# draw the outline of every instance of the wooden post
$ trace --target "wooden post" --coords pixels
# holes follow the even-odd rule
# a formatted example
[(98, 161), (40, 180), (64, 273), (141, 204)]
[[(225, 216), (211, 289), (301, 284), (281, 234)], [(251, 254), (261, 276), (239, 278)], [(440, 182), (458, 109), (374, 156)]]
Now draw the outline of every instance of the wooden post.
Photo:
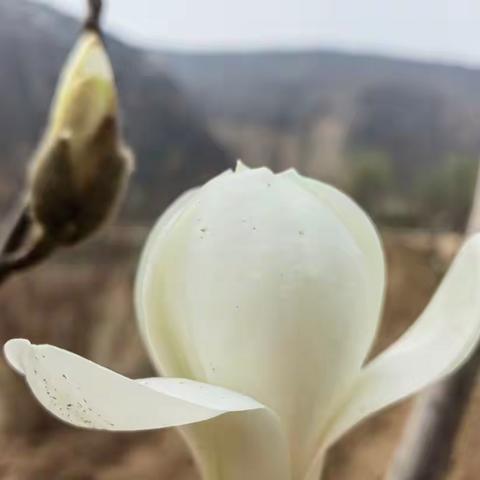
[[(458, 371), (442, 382), (432, 387), (418, 400), (408, 421), (404, 435), (393, 462), (391, 469), (386, 478), (390, 480), (441, 480), (446, 478), (450, 465), (454, 444), (471, 397), (476, 384), (477, 376), (480, 369), (480, 345), (470, 360)], [(466, 231), (467, 236), (480, 230), (480, 170), (479, 168), (472, 209)]]

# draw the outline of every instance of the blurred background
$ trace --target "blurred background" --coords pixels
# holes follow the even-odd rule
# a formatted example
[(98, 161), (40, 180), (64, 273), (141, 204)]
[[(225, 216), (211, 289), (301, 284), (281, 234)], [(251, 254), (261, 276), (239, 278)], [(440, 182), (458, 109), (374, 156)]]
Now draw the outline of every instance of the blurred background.
[[(370, 1), (358, 2), (323, 0), (222, 2), (218, 0), (159, 2), (152, 0), (110, 0), (106, 14), (107, 45), (117, 74), (127, 138), (136, 151), (138, 165), (121, 215), (92, 241), (61, 253), (37, 269), (15, 277), (0, 289), (0, 343), (14, 337), (27, 337), (36, 343), (51, 343), (77, 352), (126, 375), (144, 377), (153, 374), (137, 334), (132, 303), (132, 287), (136, 264), (148, 229), (171, 200), (187, 189), (232, 166), (238, 157), (250, 166), (268, 165), (276, 171), (294, 167), (303, 173), (332, 183), (349, 192), (381, 224), (390, 276), (385, 314), (375, 353), (398, 337), (423, 309), (460, 242), (470, 210), (480, 155), (480, 3), (472, 1)], [(189, 455), (175, 431), (125, 434), (80, 431), (64, 426), (44, 413), (2, 359), (0, 363), (0, 478), (11, 480), (155, 480), (198, 480)], [(0, 213), (5, 222), (22, 189), (26, 165), (45, 124), (47, 112), (59, 70), (78, 33), (85, 6), (83, 0), (0, 0)], [(383, 478), (412, 402), (404, 402), (358, 427), (330, 453), (327, 471), (328, 480), (373, 480)], [(480, 413), (480, 389), (475, 395), (456, 446), (450, 480), (479, 479)]]

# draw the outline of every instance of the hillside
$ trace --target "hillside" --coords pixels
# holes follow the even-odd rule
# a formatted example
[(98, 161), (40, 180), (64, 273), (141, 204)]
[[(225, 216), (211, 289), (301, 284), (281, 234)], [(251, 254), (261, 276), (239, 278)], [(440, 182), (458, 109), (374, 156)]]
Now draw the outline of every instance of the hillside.
[(281, 167), (298, 166), (306, 172), (342, 183), (351, 171), (353, 161), (364, 152), (380, 152), (391, 164), (397, 187), (402, 191), (411, 191), (419, 176), (430, 173), (453, 156), (462, 159), (475, 159), (480, 151), (480, 71), (463, 67), (318, 50), (314, 51), (197, 54), (164, 52), (152, 52), (151, 56), (159, 67), (172, 73), (190, 94), (196, 105), (206, 116), (213, 132), (246, 161), (254, 164), (269, 163)]
[[(146, 219), (156, 215), (178, 193), (224, 169), (238, 156), (251, 166), (267, 164), (277, 171), (293, 166), (305, 174), (335, 183), (350, 191), (372, 214), (385, 219), (400, 217), (402, 224), (461, 229), (468, 211), (480, 144), (480, 71), (468, 68), (380, 57), (324, 51), (195, 54), (143, 50), (131, 47), (113, 38), (107, 38), (121, 93), (127, 136), (137, 152), (138, 167), (128, 199), (128, 219)], [(61, 64), (72, 45), (79, 27), (76, 21), (44, 6), (24, 0), (17, 2), (0, 2), (0, 143), (0, 211), (9, 207), (23, 180), (25, 163), (44, 125), (49, 101)]]
[[(109, 36), (107, 42), (119, 83), (127, 137), (137, 153), (138, 164), (133, 186), (129, 193), (128, 211), (131, 217), (150, 217), (158, 214), (165, 204), (182, 191), (225, 169), (230, 160), (225, 150), (212, 139), (202, 125), (202, 120), (194, 111), (182, 91), (168, 75), (161, 72), (151, 63), (148, 55)], [(3, 208), (9, 203), (23, 181), (25, 163), (41, 133), (46, 117), (49, 103), (60, 68), (80, 28), (76, 21), (45, 6), (24, 0), (0, 2), (0, 131), (0, 201)]]

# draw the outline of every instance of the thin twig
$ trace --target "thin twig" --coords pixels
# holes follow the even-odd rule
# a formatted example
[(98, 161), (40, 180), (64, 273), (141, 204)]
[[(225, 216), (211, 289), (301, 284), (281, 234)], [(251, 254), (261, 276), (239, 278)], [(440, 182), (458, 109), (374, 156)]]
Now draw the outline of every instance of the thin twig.
[(25, 270), (38, 264), (50, 256), (56, 246), (55, 242), (42, 233), (37, 236), (26, 250), (3, 257), (0, 261), (0, 285), (4, 283), (11, 275), (19, 271)]
[(20, 205), (16, 210), (5, 239), (0, 248), (0, 256), (2, 256), (13, 253), (21, 247), (29, 233), (32, 222), (29, 213), (29, 208), (26, 202), (22, 201)]
[(103, 4), (102, 0), (88, 0), (88, 9), (89, 7), (88, 14), (86, 20), (84, 24), (84, 29), (94, 31), (100, 34), (101, 33), (100, 24), (100, 20), (103, 8)]

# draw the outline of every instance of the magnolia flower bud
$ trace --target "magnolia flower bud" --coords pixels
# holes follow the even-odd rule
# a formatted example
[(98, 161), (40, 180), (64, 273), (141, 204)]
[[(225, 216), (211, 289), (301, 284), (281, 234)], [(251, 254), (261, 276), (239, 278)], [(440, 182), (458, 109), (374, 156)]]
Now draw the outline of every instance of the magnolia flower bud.
[(52, 105), (48, 125), (40, 146), (32, 162), (29, 179), (30, 208), (33, 218), (41, 227), (46, 235), (59, 244), (71, 244), (84, 239), (98, 228), (109, 216), (117, 204), (132, 168), (132, 155), (123, 143), (120, 134), (117, 95), (112, 68), (99, 34), (93, 31), (86, 31), (80, 38), (63, 71)]
[(66, 351), (47, 345), (34, 345), (18, 338), (7, 343), (4, 350), (11, 366), (24, 375), (35, 396), (52, 413), (75, 426), (110, 430), (135, 430), (179, 426), (193, 452), (205, 480), (318, 480), (327, 448), (362, 419), (436, 381), (458, 368), (473, 352), (480, 337), (480, 235), (473, 236), (461, 250), (429, 305), (411, 328), (400, 339), (371, 361), (366, 360), (379, 324), (385, 283), (384, 257), (381, 242), (370, 219), (350, 198), (332, 187), (289, 171), (276, 175), (266, 168), (251, 170), (244, 167), (215, 178), (201, 188), (185, 194), (164, 213), (149, 238), (138, 273), (136, 300), (140, 330), (155, 366), (168, 378), (130, 380)]
[(74, 244), (90, 236), (109, 218), (118, 204), (133, 166), (133, 156), (123, 142), (120, 132), (117, 93), (112, 68), (104, 46), (98, 24), (102, 4), (101, 0), (90, 0), (90, 13), (85, 25), (85, 29), (64, 68), (52, 104), (48, 123), (42, 139), (30, 166), (27, 189), (17, 216), (1, 249), (0, 270), (0, 284), (13, 272), (28, 268), (48, 257), (58, 246)]

